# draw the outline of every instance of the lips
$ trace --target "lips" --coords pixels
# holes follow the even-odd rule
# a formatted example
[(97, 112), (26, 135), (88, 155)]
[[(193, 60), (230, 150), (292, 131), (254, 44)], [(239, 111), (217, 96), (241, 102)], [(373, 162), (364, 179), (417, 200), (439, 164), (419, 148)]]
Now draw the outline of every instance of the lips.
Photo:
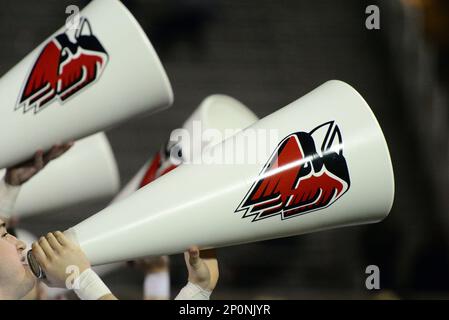
[(28, 263), (27, 255), (27, 251), (29, 250), (24, 250), (19, 254), (21, 255), (20, 260), (22, 264), (22, 265), (26, 266), (30, 265)]

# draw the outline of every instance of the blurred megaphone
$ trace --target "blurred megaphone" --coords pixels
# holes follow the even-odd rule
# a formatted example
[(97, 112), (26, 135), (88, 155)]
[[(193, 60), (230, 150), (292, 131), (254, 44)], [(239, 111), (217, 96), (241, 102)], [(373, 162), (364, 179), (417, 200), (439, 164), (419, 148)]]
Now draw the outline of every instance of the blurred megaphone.
[[(202, 163), (187, 162), (139, 190), (127, 198), (108, 207), (65, 232), (78, 243), (94, 265), (146, 256), (179, 253), (196, 244), (202, 249), (227, 246), (295, 235), (344, 226), (376, 222), (386, 217), (392, 207), (394, 195), (394, 178), (388, 147), (378, 122), (367, 104), (357, 91), (341, 81), (330, 81), (301, 98), (202, 153)], [(261, 153), (254, 162), (253, 153)]]
[[(119, 191), (120, 181), (116, 161), (105, 133), (98, 133), (76, 142), (72, 148), (59, 158), (52, 161), (39, 173), (21, 187), (14, 209), (14, 216), (21, 218), (55, 210), (95, 200), (114, 196)], [(4, 175), (6, 170), (2, 169), (0, 175)]]
[[(170, 139), (162, 146), (161, 150), (157, 153), (146, 163), (114, 199), (112, 203), (119, 201), (127, 197), (139, 189), (175, 168), (186, 160), (188, 151), (197, 152), (201, 152), (202, 149), (220, 142), (240, 130), (244, 129), (258, 120), (257, 116), (249, 109), (239, 101), (227, 95), (216, 94), (207, 97), (184, 123), (181, 130), (186, 130), (190, 139), (174, 140)], [(217, 130), (220, 134), (209, 137), (212, 139), (204, 141), (200, 138), (209, 130)], [(188, 146), (198, 145), (201, 148), (194, 150)], [(173, 154), (176, 155), (176, 160), (169, 156)]]
[(161, 63), (150, 42), (136, 20), (119, 0), (94, 0), (77, 15), (0, 79), (0, 148), (3, 152), (0, 158), (0, 167), (5, 168), (31, 157), (37, 149), (47, 150), (54, 144), (78, 139), (111, 127), (138, 115), (142, 115), (171, 105), (173, 98), (171, 86)]

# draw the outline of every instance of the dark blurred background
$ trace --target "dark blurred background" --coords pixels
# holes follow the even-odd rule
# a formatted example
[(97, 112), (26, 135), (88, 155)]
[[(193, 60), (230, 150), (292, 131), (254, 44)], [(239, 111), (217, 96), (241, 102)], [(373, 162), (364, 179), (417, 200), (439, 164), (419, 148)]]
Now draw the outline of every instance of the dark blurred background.
[[(120, 169), (123, 186), (167, 138), (171, 130), (180, 126), (201, 101), (210, 94), (221, 93), (233, 96), (248, 106), (260, 117), (264, 117), (331, 79), (340, 79), (353, 85), (369, 103), (383, 128), (392, 156), (396, 182), (396, 194), (394, 206), (388, 218), (379, 224), (346, 228), (291, 238), (222, 249), (218, 251), (221, 274), (219, 284), (214, 293), (214, 298), (272, 298), (287, 299), (318, 298), (449, 298), (449, 196), (448, 92), (449, 88), (449, 2), (442, 0), (394, 0), (374, 1), (292, 0), (279, 2), (267, 0), (129, 0), (124, 2), (145, 29), (165, 67), (175, 92), (175, 102), (172, 108), (143, 119), (136, 119), (108, 132)], [(64, 23), (66, 6), (73, 4), (83, 7), (90, 1), (74, 0), (0, 0), (0, 74), (4, 73)], [(69, 227), (104, 207), (110, 199), (24, 220), (21, 226), (37, 234), (55, 229)], [(134, 269), (122, 268), (104, 278), (120, 299), (141, 299), (143, 274)], [(181, 256), (173, 256), (171, 262), (173, 296), (186, 283), (186, 270)], [(365, 268), (372, 264), (379, 266), (381, 290), (368, 291), (365, 286)], [(372, 3), (380, 8), (380, 30), (367, 30), (365, 8)]]

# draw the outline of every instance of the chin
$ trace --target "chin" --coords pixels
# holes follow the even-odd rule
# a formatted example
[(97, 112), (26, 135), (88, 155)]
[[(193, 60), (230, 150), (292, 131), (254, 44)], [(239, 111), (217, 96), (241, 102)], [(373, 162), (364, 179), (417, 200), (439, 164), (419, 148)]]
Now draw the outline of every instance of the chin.
[(34, 285), (35, 284), (37, 280), (33, 273), (32, 272), (29, 266), (24, 266), (26, 278)]
[(36, 279), (35, 277), (28, 266), (24, 265), (22, 267), (22, 275), (19, 287), (21, 292), (21, 297), (22, 297), (28, 294), (34, 287), (36, 283)]

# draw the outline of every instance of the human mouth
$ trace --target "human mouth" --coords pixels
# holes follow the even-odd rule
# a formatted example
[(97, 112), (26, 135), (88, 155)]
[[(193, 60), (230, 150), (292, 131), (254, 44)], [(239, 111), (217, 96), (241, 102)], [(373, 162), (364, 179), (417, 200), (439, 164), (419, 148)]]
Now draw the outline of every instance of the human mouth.
[(27, 255), (27, 251), (23, 250), (21, 253), (21, 257), (20, 260), (22, 264), (22, 265), (26, 266), (30, 265), (28, 263)]

